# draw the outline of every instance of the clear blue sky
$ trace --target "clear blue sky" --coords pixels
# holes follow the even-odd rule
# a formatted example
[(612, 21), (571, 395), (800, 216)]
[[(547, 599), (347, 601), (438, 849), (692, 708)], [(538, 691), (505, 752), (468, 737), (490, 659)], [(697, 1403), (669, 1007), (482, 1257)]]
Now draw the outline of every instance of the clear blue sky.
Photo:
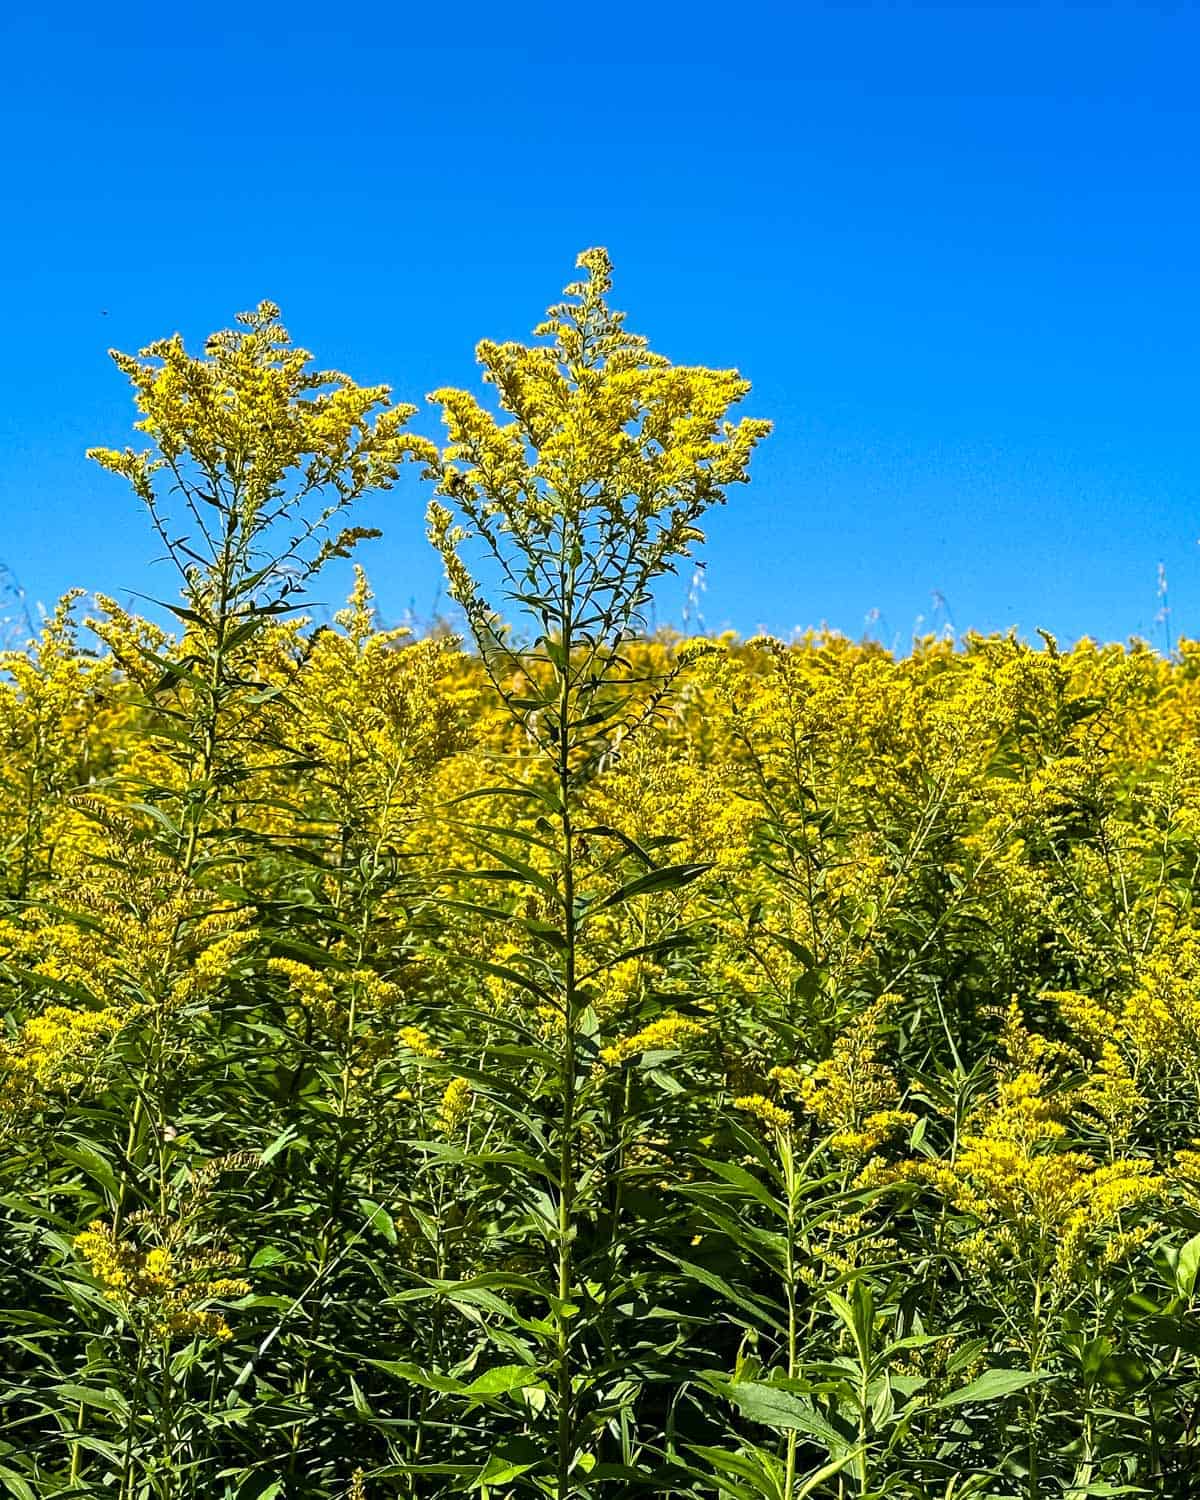
[[(607, 244), (618, 267), (614, 300), (662, 351), (681, 361), (738, 365), (756, 384), (747, 409), (777, 422), (754, 479), (709, 526), (707, 624), (778, 630), (819, 622), (904, 639), (941, 594), (958, 628), (1048, 627), (1064, 637), (1156, 635), (1156, 566), (1166, 565), (1174, 632), (1200, 634), (1200, 439), (1198, 431), (1200, 9), (1191, 5), (650, 3), (453, 5), (39, 3), (13, 0), (0, 20), (0, 128), (5, 144), (0, 243), (6, 378), (0, 408), (0, 554), (38, 600), (69, 586), (162, 592), (146, 524), (120, 483), (85, 463), (88, 444), (128, 442), (132, 406), (105, 349), (132, 349), (178, 328), (192, 342), (265, 296), (280, 302), (294, 335), (326, 362), (417, 400), (438, 384), (473, 382), (476, 338), (526, 336), (586, 245)], [(431, 611), (440, 576), (422, 535), (423, 498), (415, 480), (363, 511), (387, 536), (364, 554), (387, 616)]]

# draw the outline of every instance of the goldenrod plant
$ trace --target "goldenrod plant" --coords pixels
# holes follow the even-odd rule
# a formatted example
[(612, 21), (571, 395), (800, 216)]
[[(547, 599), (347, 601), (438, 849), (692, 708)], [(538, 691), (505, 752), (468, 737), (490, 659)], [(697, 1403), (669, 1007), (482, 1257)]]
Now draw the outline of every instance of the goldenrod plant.
[[(265, 303), (193, 354), (175, 337), (118, 360), (138, 407), (136, 445), (94, 455), (130, 486), (175, 583), (138, 607), (71, 593), (0, 669), (0, 1491), (23, 1500), (442, 1500), (450, 1495), (777, 1500), (1036, 1500), (1200, 1492), (1200, 1341), (1194, 1331), (1200, 1251), (1200, 652), (998, 636), (916, 640), (903, 656), (829, 633), (744, 639), (650, 628), (656, 586), (699, 545), (706, 512), (744, 484), (768, 424), (736, 413), (750, 388), (736, 371), (673, 365), (612, 310), (608, 256), (594, 249), (530, 343), (481, 343), (484, 391), (438, 390), (443, 437), (384, 387), (318, 369)], [(409, 467), (432, 486), (428, 528), (450, 581), (452, 619), (421, 634), (390, 624), (359, 567), (344, 605), (326, 600), (327, 562), (357, 554), (356, 501)]]
[[(625, 654), (644, 628), (651, 587), (703, 538), (697, 523), (730, 485), (746, 481), (751, 454), (770, 424), (728, 416), (750, 387), (736, 372), (674, 366), (607, 305), (612, 271), (605, 251), (591, 249), (578, 259), (583, 273), (536, 331), (535, 345), (480, 343), (477, 353), (501, 416), (464, 390), (437, 391), (450, 440), (432, 469), (439, 491), (429, 510), (430, 531), (493, 688), (527, 740), (525, 752), (508, 760), (506, 781), (482, 792), (487, 820), (467, 825), (469, 842), (525, 901), (527, 915), (492, 914), (524, 939), (485, 972), (519, 992), (523, 1002), (507, 1022), (523, 1045), (515, 1075), (495, 1053), (488, 1075), (525, 1104), (516, 1117), (542, 1197), (527, 1206), (540, 1221), (553, 1269), (549, 1282), (528, 1274), (510, 1281), (509, 1292), (542, 1303), (523, 1390), (538, 1390), (552, 1422), (554, 1459), (491, 1457), (558, 1499), (637, 1479), (638, 1392), (626, 1380), (624, 1338), (614, 1346), (611, 1301), (630, 1294), (638, 1273), (619, 1252), (628, 1227), (604, 1203), (622, 1144), (621, 1125), (604, 1106), (609, 1064), (629, 1051), (630, 1041), (605, 1048), (605, 990), (619, 971), (661, 956), (674, 934), (661, 932), (623, 947), (619, 918), (702, 875), (705, 865), (662, 858), (674, 841), (666, 836), (646, 850), (627, 831), (589, 818), (588, 789), (607, 760), (620, 757), (665, 705), (687, 652), (656, 674)], [(674, 1015), (642, 1030), (632, 1047), (640, 1053), (676, 1050), (699, 1026)], [(485, 594), (484, 569), (511, 617), (504, 624)], [(532, 826), (504, 822), (504, 804), (513, 800)], [(607, 1432), (615, 1427), (625, 1438), (608, 1456)]]

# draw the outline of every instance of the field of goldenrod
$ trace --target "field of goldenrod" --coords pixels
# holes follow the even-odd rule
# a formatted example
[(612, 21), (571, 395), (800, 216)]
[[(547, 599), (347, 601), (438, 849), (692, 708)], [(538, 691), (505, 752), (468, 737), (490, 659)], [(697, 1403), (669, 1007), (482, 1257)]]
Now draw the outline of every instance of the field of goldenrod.
[[(905, 659), (834, 636), (783, 642), (655, 638), (642, 625), (654, 583), (699, 541), (702, 513), (744, 479), (766, 423), (727, 415), (749, 388), (735, 372), (680, 368), (655, 355), (607, 308), (608, 261), (595, 251), (531, 345), (481, 344), (488, 397), (440, 390), (446, 446), (413, 435), (414, 409), (310, 364), (265, 305), (193, 357), (176, 338), (116, 362), (135, 388), (141, 448), (94, 454), (134, 490), (178, 576), (171, 631), (115, 604), (66, 599), (30, 648), (5, 656), (0, 691), (0, 960), (5, 1028), (0, 1046), (0, 1489), (19, 1499), (269, 1500), (273, 1497), (728, 1497), (732, 1500), (1027, 1500), (1200, 1493), (1200, 914), (1200, 650), (1032, 646), (1011, 637), (919, 642)], [(321, 567), (362, 539), (345, 512), (409, 461), (421, 463), (463, 636), (381, 629), (364, 573), (333, 625), (314, 627), (304, 603)]]

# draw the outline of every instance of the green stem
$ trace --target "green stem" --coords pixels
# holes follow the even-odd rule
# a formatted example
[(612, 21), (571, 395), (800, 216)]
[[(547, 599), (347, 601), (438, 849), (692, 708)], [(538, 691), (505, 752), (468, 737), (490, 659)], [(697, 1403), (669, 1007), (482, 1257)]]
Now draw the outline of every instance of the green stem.
[(561, 1059), (562, 1115), (560, 1125), (558, 1164), (559, 1192), (557, 1227), (558, 1273), (558, 1304), (555, 1317), (558, 1401), (557, 1406), (557, 1466), (556, 1489), (558, 1500), (567, 1500), (575, 1436), (575, 1421), (570, 1318), (568, 1313), (573, 1283), (572, 1246), (575, 1225), (574, 1140), (576, 1096), (576, 979), (577, 939), (574, 832), (572, 818), (571, 734), (569, 729), (572, 704), (571, 665), (574, 591), (567, 530), (564, 525), (560, 566), (560, 593), (562, 629), (557, 732), (557, 771), (562, 863), (562, 893), (564, 953), (563, 1028)]
[[(787, 1333), (787, 1373), (789, 1380), (795, 1379), (798, 1372), (798, 1332), (795, 1261), (795, 1242), (798, 1201), (798, 1185), (791, 1139), (781, 1132), (780, 1140), (787, 1198), (787, 1218), (785, 1256), (785, 1288), (788, 1320)], [(798, 1433), (793, 1429), (788, 1431), (787, 1438), (783, 1500), (792, 1500), (795, 1488)]]
[(71, 1462), (69, 1476), (69, 1488), (73, 1490), (77, 1485), (80, 1477), (82, 1448), (79, 1439), (82, 1434), (85, 1422), (86, 1410), (84, 1402), (80, 1402), (77, 1407), (75, 1426), (76, 1432), (75, 1439), (71, 1446)]
[(133, 1454), (137, 1416), (144, 1408), (142, 1397), (142, 1385), (145, 1366), (144, 1346), (140, 1328), (138, 1334), (138, 1352), (134, 1375), (134, 1389), (127, 1424), (123, 1449), (120, 1491), (120, 1500), (130, 1500), (134, 1493), (133, 1470)]
[[(1030, 1386), (1027, 1404), (1027, 1440), (1028, 1492), (1029, 1500), (1040, 1500), (1040, 1457), (1038, 1441), (1038, 1398), (1035, 1387)], [(1042, 1279), (1040, 1273), (1037, 1279), (1031, 1316), (1029, 1360), (1031, 1373), (1036, 1370), (1040, 1361), (1041, 1329), (1041, 1310), (1043, 1291)]]
[[(562, 1056), (562, 1113), (559, 1144), (558, 1263), (558, 1306), (556, 1313), (558, 1376), (558, 1497), (562, 1500), (568, 1495), (574, 1423), (569, 1315), (567, 1311), (572, 1291), (572, 1239), (574, 1231), (574, 1119), (576, 1098), (575, 1055), (575, 978), (576, 956), (574, 854), (570, 813), (564, 801), (562, 824), (564, 861), (563, 884), (565, 953), (564, 1022)], [(560, 782), (565, 799), (566, 776)]]
[(164, 1336), (161, 1347), (162, 1369), (162, 1381), (159, 1408), (159, 1418), (162, 1470), (156, 1485), (164, 1500), (172, 1500), (172, 1473), (175, 1450), (175, 1437), (173, 1421), (173, 1395), (169, 1339)]

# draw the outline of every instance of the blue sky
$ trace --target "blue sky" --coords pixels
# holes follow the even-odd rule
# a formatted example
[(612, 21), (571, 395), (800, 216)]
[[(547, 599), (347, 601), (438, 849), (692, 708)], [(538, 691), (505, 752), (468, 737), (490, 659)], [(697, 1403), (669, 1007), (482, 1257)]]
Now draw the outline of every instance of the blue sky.
[[(87, 445), (129, 441), (129, 394), (105, 355), (179, 329), (192, 342), (265, 296), (280, 302), (293, 335), (329, 364), (418, 400), (435, 385), (472, 383), (475, 339), (526, 336), (586, 245), (607, 244), (617, 264), (616, 304), (673, 359), (740, 367), (756, 385), (747, 409), (777, 422), (755, 477), (710, 524), (703, 616), (709, 625), (778, 631), (820, 622), (905, 642), (916, 622), (1162, 640), (1155, 570), (1166, 567), (1173, 633), (1200, 634), (1200, 444), (1197, 433), (1200, 8), (1184, 5), (658, 4), (434, 6), (27, 4), (14, 0), (0, 20), (0, 130), (6, 143), (0, 241), (7, 375), (0, 407), (0, 555), (36, 601), (76, 584), (117, 594), (168, 589), (143, 518), (121, 484), (84, 461)], [(362, 510), (387, 536), (364, 553), (386, 616), (435, 608), (440, 572), (422, 536), (423, 496), (415, 479)], [(662, 600), (663, 619), (679, 618), (679, 589)]]

